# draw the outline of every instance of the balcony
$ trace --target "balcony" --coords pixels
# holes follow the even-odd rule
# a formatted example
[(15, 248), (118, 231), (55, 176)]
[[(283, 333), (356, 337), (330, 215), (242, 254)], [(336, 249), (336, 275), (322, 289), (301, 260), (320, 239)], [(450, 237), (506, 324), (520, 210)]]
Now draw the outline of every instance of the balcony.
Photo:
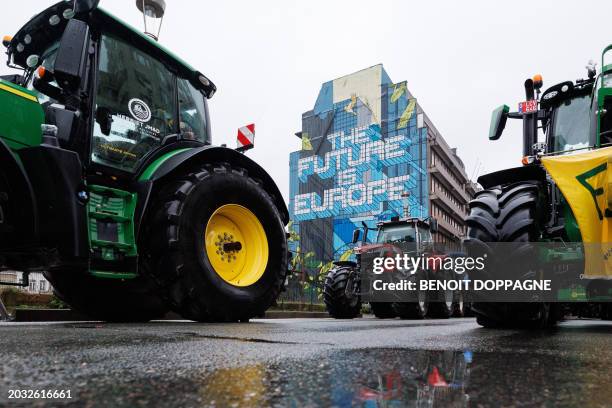
[(449, 162), (450, 166), (454, 171), (455, 175), (460, 179), (465, 179), (467, 182), (467, 176), (464, 169), (459, 160), (455, 155), (450, 149), (449, 147), (444, 145), (436, 138), (430, 142), (430, 146), (438, 155), (442, 159)]
[(464, 234), (463, 230), (455, 228), (452, 225), (442, 218), (436, 218), (438, 222), (438, 226), (440, 230), (446, 231), (446, 235), (450, 235), (455, 238), (460, 239), (464, 236)]
[(431, 201), (435, 201), (437, 205), (442, 207), (453, 216), (459, 222), (463, 223), (465, 218), (467, 215), (466, 211), (457, 206), (446, 197), (436, 190), (437, 191), (430, 191), (430, 195), (429, 197)]
[(429, 172), (434, 176), (452, 192), (456, 192), (460, 199), (467, 203), (471, 200), (470, 195), (465, 191), (464, 187), (458, 184), (452, 177), (446, 169), (442, 166), (433, 165), (429, 167)]

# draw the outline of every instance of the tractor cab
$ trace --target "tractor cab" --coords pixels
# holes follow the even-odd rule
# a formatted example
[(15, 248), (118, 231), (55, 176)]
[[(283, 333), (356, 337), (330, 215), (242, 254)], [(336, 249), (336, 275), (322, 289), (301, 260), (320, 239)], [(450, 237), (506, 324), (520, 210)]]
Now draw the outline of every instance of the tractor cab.
[(575, 83), (569, 82), (558, 84), (546, 90), (541, 99), (540, 106), (545, 112), (541, 120), (542, 127), (545, 131), (545, 154), (563, 154), (588, 148), (597, 144), (595, 132), (591, 132), (591, 109), (594, 78), (590, 78), (586, 80), (580, 80)]
[[(606, 114), (612, 107), (612, 44), (602, 52), (602, 72), (597, 76), (595, 63), (591, 62), (586, 66), (588, 78), (559, 83), (541, 92), (543, 81), (541, 76), (537, 75), (525, 81), (526, 100), (519, 103), (518, 112), (510, 112), (508, 105), (502, 105), (493, 111), (489, 135), (489, 140), (498, 140), (504, 130), (507, 118), (523, 120), (523, 164), (527, 165), (539, 162), (539, 157), (543, 156), (567, 154), (612, 145), (612, 115)], [(542, 128), (542, 135), (537, 131)]]
[(414, 217), (402, 218), (395, 216), (389, 220), (377, 223), (377, 234), (374, 244), (367, 245), (369, 228), (365, 222), (362, 222), (362, 228), (354, 229), (353, 240), (354, 245), (362, 238), (361, 245), (356, 249), (356, 253), (360, 253), (371, 248), (377, 248), (386, 244), (398, 244), (408, 246), (414, 245), (416, 249), (420, 251), (433, 249), (433, 239), (432, 234), (438, 231), (436, 218), (431, 217), (424, 219)]
[(183, 143), (187, 148), (211, 144), (209, 116), (207, 102), (217, 89), (206, 77), (176, 57), (156, 42), (155, 37), (137, 31), (97, 6), (98, 1), (78, 0), (74, 2), (61, 2), (43, 11), (28, 22), (10, 41), (6, 41), (9, 65), (22, 69), (22, 75), (13, 76), (14, 83), (33, 92), (42, 107), (46, 123), (57, 127), (56, 136), (59, 146), (77, 152), (83, 164), (90, 169), (90, 173), (132, 180), (153, 160), (168, 150), (170, 144)]
[(431, 227), (431, 222), (417, 218), (407, 218), (401, 219), (398, 217), (394, 217), (389, 221), (378, 223), (378, 232), (376, 242), (384, 244), (407, 243), (414, 243), (419, 246), (427, 246), (433, 243)]

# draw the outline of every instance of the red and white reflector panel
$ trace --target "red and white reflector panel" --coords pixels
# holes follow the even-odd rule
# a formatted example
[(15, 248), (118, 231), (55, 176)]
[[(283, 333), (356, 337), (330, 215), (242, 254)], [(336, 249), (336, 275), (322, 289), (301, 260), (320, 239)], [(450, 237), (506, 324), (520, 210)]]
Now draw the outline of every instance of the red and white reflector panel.
[(248, 150), (254, 147), (255, 129), (255, 124), (249, 124), (249, 125), (242, 127), (238, 129), (237, 140), (237, 150), (241, 151)]

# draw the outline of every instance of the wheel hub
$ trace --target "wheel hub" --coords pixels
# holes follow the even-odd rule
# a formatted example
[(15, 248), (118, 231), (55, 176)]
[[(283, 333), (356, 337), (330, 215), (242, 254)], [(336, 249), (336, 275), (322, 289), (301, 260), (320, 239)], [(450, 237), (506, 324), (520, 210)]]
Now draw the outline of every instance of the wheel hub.
[(242, 248), (242, 244), (239, 241), (235, 242), (223, 243), (223, 251), (226, 252), (239, 252)]
[(226, 282), (235, 286), (248, 286), (254, 284), (262, 277), (267, 265), (268, 257), (268, 243), (266, 234), (261, 223), (255, 214), (245, 207), (235, 204), (227, 204), (218, 208), (211, 216), (206, 226), (205, 235), (205, 248), (208, 258), (216, 273)]

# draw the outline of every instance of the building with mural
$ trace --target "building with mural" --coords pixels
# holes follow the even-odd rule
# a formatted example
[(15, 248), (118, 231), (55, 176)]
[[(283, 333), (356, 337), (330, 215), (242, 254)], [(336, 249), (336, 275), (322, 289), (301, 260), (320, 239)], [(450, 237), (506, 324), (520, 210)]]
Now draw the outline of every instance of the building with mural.
[(464, 167), (455, 150), (448, 146), (408, 89), (406, 82), (393, 83), (381, 64), (323, 83), (313, 109), (302, 114), (302, 130), (296, 134), (301, 140), (301, 150), (290, 153), (290, 213), (293, 221), (292, 228), (298, 237), (301, 253), (312, 252), (314, 262), (336, 259), (345, 251), (350, 248), (353, 230), (364, 222), (374, 229), (377, 222), (395, 216), (430, 217), (438, 218), (440, 230), (435, 239), (440, 242), (457, 242), (465, 233), (464, 219), (468, 200), (474, 192), (474, 184), (468, 180)]

